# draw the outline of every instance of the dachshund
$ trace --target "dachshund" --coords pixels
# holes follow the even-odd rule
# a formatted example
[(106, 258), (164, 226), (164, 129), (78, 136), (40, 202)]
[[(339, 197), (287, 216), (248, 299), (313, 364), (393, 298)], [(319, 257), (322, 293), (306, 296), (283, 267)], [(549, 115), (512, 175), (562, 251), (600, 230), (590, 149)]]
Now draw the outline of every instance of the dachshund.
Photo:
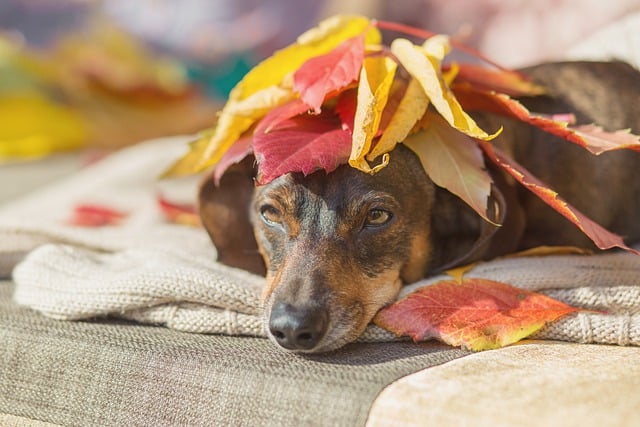
[[(328, 174), (321, 170), (306, 176), (293, 172), (262, 186), (254, 185), (254, 161), (250, 157), (226, 171), (217, 187), (209, 176), (202, 183), (199, 193), (199, 214), (218, 252), (219, 262), (267, 276), (263, 294), (265, 327), (271, 340), (286, 350), (303, 353), (331, 351), (357, 339), (380, 308), (394, 301), (402, 286), (450, 266), (489, 258), (540, 245), (570, 245), (594, 249), (592, 242), (571, 223), (503, 173), (488, 166), (494, 180), (494, 211), (501, 211), (502, 227), (494, 228), (454, 195), (432, 183), (415, 155), (401, 143), (392, 151), (389, 165), (372, 176), (344, 164)], [(594, 221), (632, 242), (640, 240), (640, 179), (640, 154), (626, 150), (593, 155), (582, 148), (515, 121), (484, 114), (475, 118), (486, 130), (503, 126), (504, 132), (493, 142)], [(626, 128), (640, 132), (640, 73), (625, 63), (567, 62), (538, 65), (522, 71), (547, 88), (548, 95), (518, 99), (532, 111), (549, 114), (573, 112), (579, 124), (596, 122), (610, 130)]]

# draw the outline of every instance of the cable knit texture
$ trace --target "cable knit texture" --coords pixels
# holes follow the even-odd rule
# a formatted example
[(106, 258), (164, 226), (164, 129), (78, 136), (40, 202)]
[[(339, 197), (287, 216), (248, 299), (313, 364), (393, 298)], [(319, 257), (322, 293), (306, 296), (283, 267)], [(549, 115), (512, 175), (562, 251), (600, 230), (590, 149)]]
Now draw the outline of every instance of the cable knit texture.
[[(217, 254), (204, 230), (165, 222), (156, 205), (157, 191), (175, 191), (179, 185), (181, 197), (195, 199), (196, 181), (158, 184), (155, 178), (179, 153), (183, 146), (178, 139), (172, 138), (143, 144), (121, 151), (67, 179), (31, 194), (0, 209), (0, 277), (12, 274), (16, 284), (14, 300), (54, 319), (77, 320), (109, 315), (196, 333), (264, 336), (259, 294), (264, 279), (214, 262)], [(542, 329), (534, 337), (586, 343), (602, 343), (624, 345), (640, 345), (640, 257), (620, 252), (594, 256), (568, 255), (503, 259), (477, 265), (467, 276), (497, 280), (530, 290), (538, 291), (575, 306), (596, 310), (566, 317)], [(85, 228), (70, 225), (68, 221), (74, 206), (80, 203), (95, 203), (107, 205), (129, 213), (124, 222), (116, 226)], [(392, 335), (371, 325), (361, 339), (367, 341), (385, 341), (395, 339)], [(421, 286), (428, 286), (444, 277), (433, 277), (405, 287), (401, 296)]]

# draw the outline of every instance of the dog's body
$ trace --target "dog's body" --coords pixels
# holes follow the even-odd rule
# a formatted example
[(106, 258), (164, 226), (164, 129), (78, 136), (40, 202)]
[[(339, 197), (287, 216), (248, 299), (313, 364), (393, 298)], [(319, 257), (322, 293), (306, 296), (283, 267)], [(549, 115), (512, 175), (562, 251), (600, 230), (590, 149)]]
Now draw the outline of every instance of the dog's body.
[[(284, 348), (299, 351), (324, 351), (334, 349), (357, 338), (379, 309), (395, 299), (403, 283), (413, 282), (447, 264), (487, 258), (542, 244), (593, 247), (590, 241), (570, 222), (497, 171), (493, 171), (495, 183), (507, 204), (505, 223), (484, 245), (476, 244), (480, 236), (488, 236), (484, 221), (458, 198), (433, 184), (412, 152), (400, 144), (391, 154), (391, 164), (372, 177), (346, 165), (329, 174), (320, 172), (309, 175), (288, 174), (267, 185), (254, 188), (252, 163), (248, 160), (228, 171), (217, 189), (209, 178), (200, 189), (200, 209), (203, 222), (219, 252), (220, 261), (262, 274), (266, 265), (265, 317), (271, 337)], [(631, 242), (640, 240), (640, 179), (640, 154), (625, 150), (594, 156), (582, 148), (553, 137), (529, 126), (489, 116), (477, 117), (485, 129), (505, 128), (496, 144), (589, 217)], [(564, 63), (540, 65), (525, 72), (547, 87), (552, 95), (520, 100), (533, 111), (547, 114), (573, 112), (580, 123), (597, 123), (611, 130), (625, 128), (640, 133), (640, 73), (623, 63)]]

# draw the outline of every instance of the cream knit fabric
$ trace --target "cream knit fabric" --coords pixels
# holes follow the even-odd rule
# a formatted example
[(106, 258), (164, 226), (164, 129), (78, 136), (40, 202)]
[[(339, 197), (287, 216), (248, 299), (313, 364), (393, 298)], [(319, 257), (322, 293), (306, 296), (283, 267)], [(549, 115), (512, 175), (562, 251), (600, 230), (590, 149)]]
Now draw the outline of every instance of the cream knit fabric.
[[(156, 194), (159, 189), (155, 178), (184, 148), (184, 138), (170, 138), (146, 143), (121, 151), (65, 180), (52, 185), (0, 209), (0, 276), (7, 275), (18, 261), (27, 255), (12, 271), (16, 283), (15, 300), (53, 318), (67, 320), (86, 319), (108, 315), (198, 333), (264, 336), (259, 296), (263, 278), (215, 263), (215, 250), (203, 230), (165, 222), (156, 206)], [(586, 312), (564, 318), (537, 333), (535, 337), (589, 343), (640, 345), (640, 258), (623, 252), (595, 256), (572, 255), (505, 259), (477, 265), (467, 276), (493, 279), (531, 290), (538, 291), (573, 305), (608, 312), (604, 314)], [(73, 206), (79, 203), (101, 203), (130, 213), (122, 225), (87, 229), (67, 224)], [(393, 335), (371, 325), (361, 339), (371, 341), (393, 340)], [(181, 186), (181, 196), (187, 198), (195, 198), (195, 181), (161, 184), (166, 192), (168, 184)], [(421, 286), (427, 286), (443, 277), (434, 277), (406, 287), (403, 295)]]

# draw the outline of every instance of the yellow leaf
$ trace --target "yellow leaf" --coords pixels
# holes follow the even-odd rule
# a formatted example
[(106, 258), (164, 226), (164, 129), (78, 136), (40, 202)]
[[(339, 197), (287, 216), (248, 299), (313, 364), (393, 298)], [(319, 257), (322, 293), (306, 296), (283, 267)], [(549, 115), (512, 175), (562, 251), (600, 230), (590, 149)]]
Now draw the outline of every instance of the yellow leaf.
[(377, 28), (373, 27), (368, 18), (357, 16), (337, 15), (320, 22), (318, 26), (309, 30), (298, 37), (297, 42), (275, 53), (252, 69), (234, 89), (230, 95), (230, 99), (241, 100), (246, 98), (256, 92), (274, 85), (279, 85), (286, 76), (297, 69), (310, 58), (327, 53), (344, 41), (350, 38), (366, 32), (366, 43), (376, 44), (380, 43), (381, 37)]
[(20, 96), (7, 96), (0, 98), (0, 153), (0, 159), (19, 157), (40, 157), (55, 152), (76, 149), (84, 145), (87, 141), (89, 132), (86, 124), (76, 112), (67, 107), (54, 104), (38, 94), (25, 94)]
[(539, 246), (529, 249), (525, 250), (512, 254), (505, 256), (508, 257), (516, 257), (541, 256), (564, 255), (591, 255), (594, 253), (591, 250), (582, 248), (570, 246)]
[(470, 136), (486, 140), (494, 138), (499, 132), (493, 135), (489, 135), (477, 125), (473, 119), (463, 110), (444, 79), (441, 69), (441, 58), (448, 50), (448, 41), (445, 37), (434, 38), (425, 41), (425, 47), (416, 46), (408, 40), (400, 38), (393, 41), (391, 45), (391, 50), (412, 77), (418, 81), (432, 104), (451, 126)]
[(269, 110), (281, 105), (294, 98), (294, 94), (291, 90), (276, 86), (273, 86), (262, 90), (241, 101), (229, 100), (220, 114), (216, 127), (211, 135), (201, 137), (190, 145), (189, 152), (162, 174), (162, 177), (182, 176), (198, 172), (216, 164), (233, 143), (259, 119), (263, 117)]
[(397, 109), (394, 113), (386, 129), (378, 142), (367, 156), (367, 160), (372, 161), (379, 156), (393, 150), (397, 144), (405, 140), (416, 123), (425, 113), (428, 107), (429, 101), (424, 91), (416, 79), (411, 79), (404, 95)]
[(463, 283), (464, 277), (465, 274), (473, 269), (478, 263), (472, 263), (445, 271), (445, 273), (454, 279), (456, 283), (461, 284)]
[(437, 113), (427, 112), (424, 121), (424, 130), (408, 137), (404, 142), (419, 158), (427, 175), (439, 186), (445, 188), (459, 197), (487, 221), (494, 223), (487, 215), (487, 204), (491, 189), (492, 180), (485, 168), (482, 152), (474, 140), (450, 127)]
[(371, 168), (364, 158), (370, 150), (372, 141), (378, 130), (383, 111), (388, 99), (389, 94), (394, 78), (397, 65), (394, 61), (385, 56), (373, 56), (365, 59), (360, 75), (352, 141), (352, 150), (349, 162), (351, 166), (368, 173), (374, 173), (388, 163), (388, 157), (384, 159), (382, 164)]

